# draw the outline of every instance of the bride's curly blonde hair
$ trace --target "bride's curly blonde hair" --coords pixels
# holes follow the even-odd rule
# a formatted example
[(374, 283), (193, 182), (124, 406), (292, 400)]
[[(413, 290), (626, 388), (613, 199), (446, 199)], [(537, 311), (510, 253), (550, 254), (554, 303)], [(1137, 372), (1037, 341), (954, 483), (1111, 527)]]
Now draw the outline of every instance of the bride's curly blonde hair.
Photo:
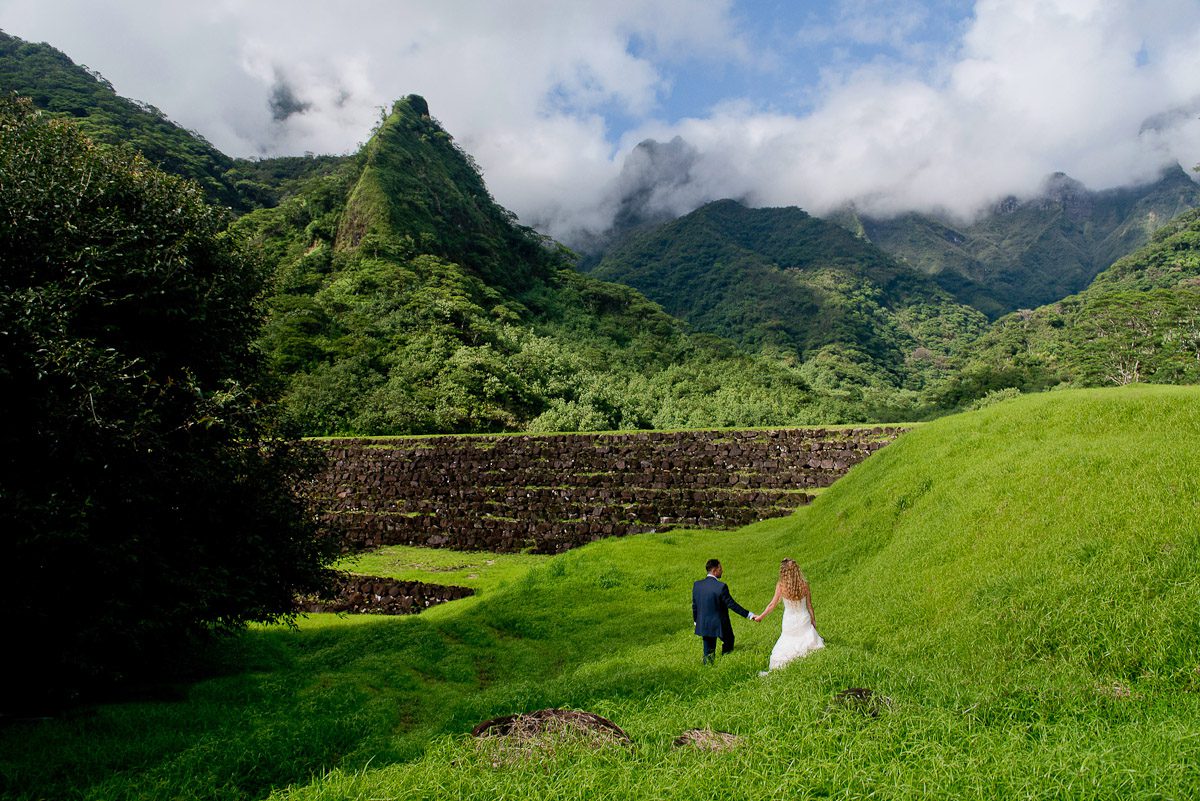
[(810, 593), (810, 589), (808, 583), (798, 564), (790, 558), (785, 558), (781, 564), (779, 578), (783, 598), (791, 600), (800, 600)]

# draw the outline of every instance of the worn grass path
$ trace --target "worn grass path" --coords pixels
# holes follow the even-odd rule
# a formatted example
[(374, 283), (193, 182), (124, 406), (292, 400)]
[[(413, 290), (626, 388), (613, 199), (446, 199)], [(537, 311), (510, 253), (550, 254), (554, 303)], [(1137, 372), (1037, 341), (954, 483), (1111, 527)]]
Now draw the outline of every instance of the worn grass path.
[[(408, 579), (426, 567), (457, 568), (480, 594), (409, 619), (311, 618), (298, 631), (258, 629), (214, 652), (204, 680), (172, 689), (177, 697), (97, 706), (61, 720), (8, 725), (0, 734), (3, 794), (16, 798), (480, 798), (1192, 798), (1200, 794), (1200, 389), (1136, 387), (1033, 395), (924, 425), (874, 456), (797, 515), (731, 532), (677, 532), (605, 541), (556, 557), (521, 557), (488, 565), (470, 554), (422, 564), (419, 553), (382, 553), (366, 572), (386, 572), (387, 561)], [(780, 557), (799, 559), (812, 581), (817, 622), (829, 648), (766, 678), (758, 678), (778, 630), (779, 614), (761, 624), (737, 621), (738, 650), (708, 669), (699, 666), (699, 641), (690, 632), (689, 587), (711, 555), (722, 558), (735, 599), (756, 610), (768, 601)], [(634, 746), (594, 752), (565, 746), (500, 768), (463, 733), (483, 718), (548, 706), (584, 708), (612, 718), (632, 736)], [(733, 752), (712, 755), (672, 748), (671, 740), (684, 729), (707, 726), (741, 736)], [(875, 719), (830, 704), (839, 689), (866, 686), (893, 699), (892, 708)]]

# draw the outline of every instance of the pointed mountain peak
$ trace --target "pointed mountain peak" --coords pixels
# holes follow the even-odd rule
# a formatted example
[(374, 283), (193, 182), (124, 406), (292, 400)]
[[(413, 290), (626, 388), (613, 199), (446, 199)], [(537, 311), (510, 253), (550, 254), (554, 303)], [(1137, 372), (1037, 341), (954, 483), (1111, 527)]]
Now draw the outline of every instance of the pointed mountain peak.
[(431, 117), (430, 111), (427, 101), (421, 95), (411, 94), (397, 101), (393, 109), (398, 111), (405, 106), (414, 113), (422, 117)]
[(491, 284), (512, 287), (524, 285), (532, 273), (544, 269), (550, 261), (535, 234), (515, 224), (515, 216), (494, 202), (472, 157), (460, 148), (429, 112), (428, 102), (416, 94), (397, 100), (359, 156), (362, 166), (357, 182), (350, 192), (337, 234), (336, 250), (369, 249), (426, 253), (457, 263)]
[(1046, 178), (1042, 186), (1041, 194), (1045, 198), (1060, 202), (1078, 197), (1089, 192), (1087, 188), (1079, 181), (1062, 172), (1055, 172)]

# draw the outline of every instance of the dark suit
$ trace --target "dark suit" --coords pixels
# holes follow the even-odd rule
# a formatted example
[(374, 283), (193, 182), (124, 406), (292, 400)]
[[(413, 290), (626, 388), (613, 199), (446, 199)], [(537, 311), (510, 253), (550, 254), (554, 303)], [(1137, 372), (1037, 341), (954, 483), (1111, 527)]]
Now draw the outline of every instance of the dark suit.
[(722, 653), (729, 653), (734, 648), (734, 636), (729, 615), (730, 609), (743, 617), (749, 617), (749, 612), (733, 600), (726, 584), (711, 575), (693, 584), (692, 605), (693, 617), (695, 625), (695, 634), (703, 638), (704, 648), (704, 662), (712, 661), (715, 650), (715, 640), (719, 637), (722, 642)]

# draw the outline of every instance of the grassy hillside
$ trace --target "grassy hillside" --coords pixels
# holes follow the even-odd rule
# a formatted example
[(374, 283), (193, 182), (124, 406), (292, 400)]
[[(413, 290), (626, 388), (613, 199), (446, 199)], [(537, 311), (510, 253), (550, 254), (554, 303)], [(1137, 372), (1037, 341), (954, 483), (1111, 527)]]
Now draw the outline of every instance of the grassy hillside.
[(1041, 389), (1062, 384), (1080, 386), (1108, 386), (1139, 381), (1190, 385), (1200, 381), (1200, 210), (1182, 214), (1157, 232), (1149, 245), (1112, 264), (1084, 291), (1038, 309), (1014, 313), (997, 321), (962, 368), (941, 390), (943, 403), (951, 405), (1002, 387)]
[[(675, 533), (605, 541), (546, 560), (498, 565), (494, 580), (481, 575), (478, 596), (402, 620), (311, 618), (297, 631), (253, 631), (213, 656), (206, 679), (173, 688), (171, 697), (102, 705), (64, 720), (9, 724), (0, 734), (3, 792), (13, 798), (263, 797), (308, 799), (480, 797), (793, 798), (1188, 798), (1200, 793), (1200, 533), (1200, 389), (1132, 387), (1058, 392), (1020, 398), (922, 426), (868, 460), (797, 515), (732, 532)], [(767, 678), (758, 678), (778, 630), (779, 613), (762, 624), (735, 621), (739, 649), (704, 669), (688, 613), (688, 589), (710, 555), (722, 557), (734, 597), (755, 610), (768, 601), (780, 557), (797, 557), (812, 582), (817, 623), (829, 647)], [(463, 733), (490, 716), (548, 706), (580, 707), (611, 717), (632, 735), (634, 746), (593, 752), (569, 746), (499, 767)], [(727, 754), (673, 750), (670, 740), (685, 728), (707, 726), (736, 733), (743, 743)], [(893, 704), (876, 719), (830, 704), (837, 691), (857, 685), (887, 695)], [(398, 553), (396, 567), (411, 577), (414, 558)]]
[(910, 213), (890, 219), (871, 218), (847, 212), (831, 218), (908, 264), (932, 276), (957, 298), (994, 318), (1020, 308), (1034, 308), (1082, 290), (1101, 270), (1146, 244), (1156, 230), (1181, 213), (1200, 205), (1200, 187), (1177, 165), (1164, 173), (1158, 181), (1142, 186), (1095, 192), (1062, 175), (1052, 176), (1041, 196), (1022, 201), (1009, 199), (975, 221), (965, 222)]

